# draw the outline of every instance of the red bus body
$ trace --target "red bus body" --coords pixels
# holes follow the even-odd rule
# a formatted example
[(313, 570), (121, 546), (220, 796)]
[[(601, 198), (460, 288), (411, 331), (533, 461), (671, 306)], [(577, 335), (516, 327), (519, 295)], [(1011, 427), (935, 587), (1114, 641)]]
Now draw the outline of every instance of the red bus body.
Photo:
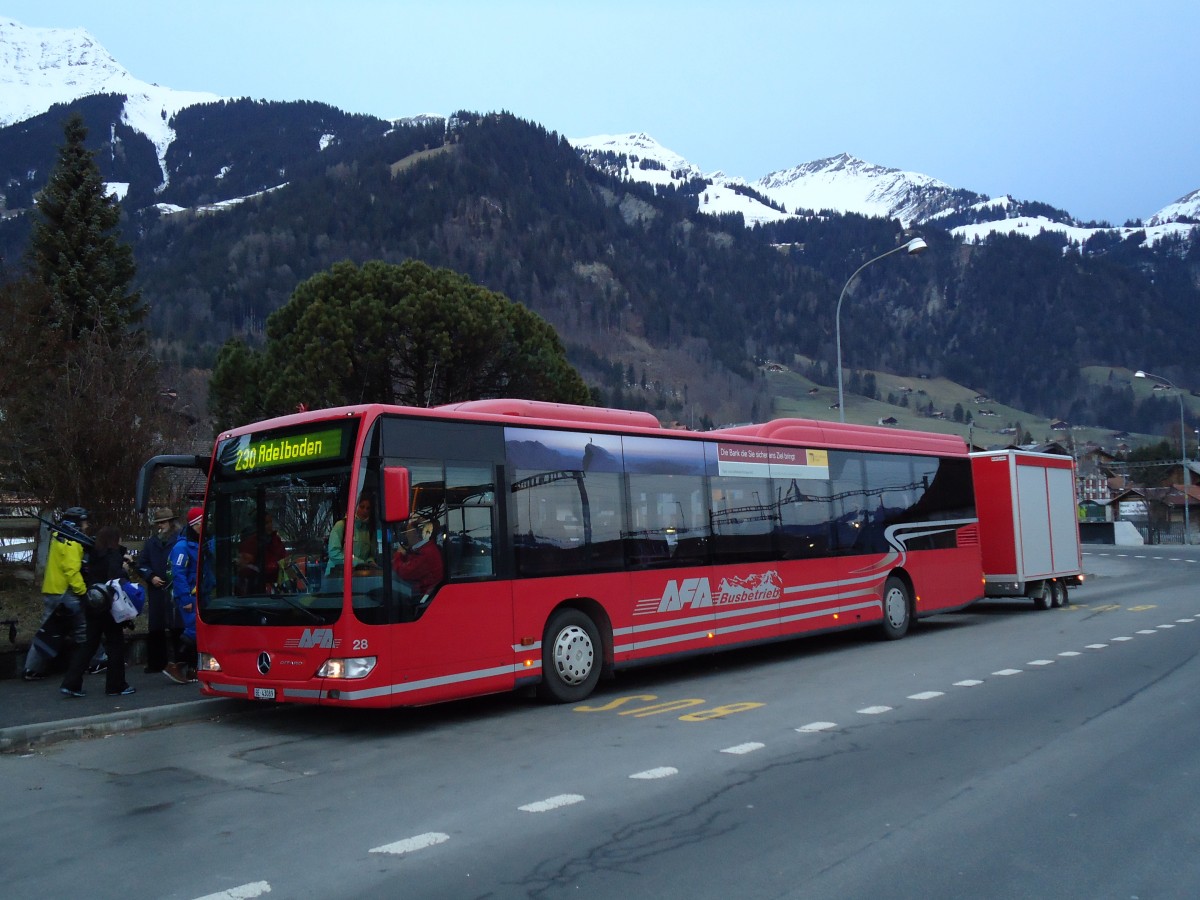
[[(981, 596), (982, 558), (967, 449), (958, 437), (802, 420), (785, 420), (703, 433), (663, 430), (649, 414), (497, 399), (431, 409), (362, 406), (298, 414), (229, 431), (219, 436), (210, 474), (202, 546), (202, 595), (198, 625), (201, 691), (210, 696), (368, 707), (418, 705), (542, 684), (555, 653), (571, 654), (577, 637), (606, 672), (669, 657), (866, 626), (883, 626), (888, 596), (907, 607), (889, 637), (901, 637), (910, 620), (963, 608)], [(219, 573), (237, 528), (274, 502), (277, 521), (295, 507), (309, 512), (335, 494), (338, 483), (310, 478), (303, 494), (289, 493), (310, 471), (298, 458), (306, 453), (346, 466), (351, 493), (331, 501), (348, 524), (358, 491), (383, 488), (382, 470), (394, 464), (412, 472), (414, 509), (424, 503), (439, 518), (445, 577), (431, 597), (400, 598), (384, 557), (381, 573), (344, 575), (335, 595), (329, 573), (336, 568), (313, 541), (303, 553), (295, 535), (284, 534), (290, 553), (274, 584), (240, 595)], [(539, 462), (559, 440), (584, 451), (585, 463)], [(391, 552), (402, 523), (375, 522), (380, 557)], [(335, 425), (354, 437), (336, 459), (319, 444)], [(455, 458), (474, 453), (481, 459), (458, 466), (492, 485), (457, 487)], [(642, 544), (693, 555), (677, 565), (668, 556), (643, 564)], [(595, 681), (551, 695), (562, 701), (586, 695)], [(692, 474), (675, 471), (674, 456), (697, 459)], [(358, 555), (349, 524), (339, 553)], [(587, 467), (603, 455), (611, 471), (596, 475)], [(420, 476), (442, 458), (442, 479)], [(486, 554), (464, 563), (460, 555), (481, 545)], [(550, 633), (565, 613), (578, 625)], [(583, 572), (560, 571), (590, 558)], [(660, 526), (668, 513), (681, 524)]]

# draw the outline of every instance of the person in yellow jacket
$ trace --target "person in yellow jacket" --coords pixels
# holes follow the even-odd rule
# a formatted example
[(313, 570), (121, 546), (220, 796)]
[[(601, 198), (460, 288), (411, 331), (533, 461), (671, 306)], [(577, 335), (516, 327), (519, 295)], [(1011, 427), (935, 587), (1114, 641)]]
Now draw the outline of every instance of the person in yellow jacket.
[[(78, 646), (83, 644), (86, 638), (86, 621), (82, 604), (87, 588), (82, 571), (84, 551), (83, 545), (60, 531), (52, 531), (46, 569), (42, 586), (44, 613), (41, 625), (45, 626), (61, 607), (65, 610), (67, 636)], [(30, 646), (25, 662), (23, 676), (25, 682), (45, 679), (47, 666), (57, 654), (57, 648), (51, 647), (36, 636)], [(59, 524), (70, 532), (88, 533), (90, 527), (87, 510), (78, 507), (71, 507), (64, 512)]]

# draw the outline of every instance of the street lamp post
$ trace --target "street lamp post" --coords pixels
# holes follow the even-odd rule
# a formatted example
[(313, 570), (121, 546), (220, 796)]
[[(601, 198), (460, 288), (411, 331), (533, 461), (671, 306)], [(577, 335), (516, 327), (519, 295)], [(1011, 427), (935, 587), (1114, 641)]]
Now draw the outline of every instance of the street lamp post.
[(1184, 407), (1182, 390), (1168, 379), (1139, 369), (1134, 376), (1138, 378), (1151, 378), (1164, 384), (1175, 390), (1180, 407), (1181, 458), (1183, 470), (1183, 485), (1184, 529), (1182, 543), (1188, 545), (1190, 534), (1190, 497), (1188, 491), (1190, 484), (1190, 475), (1186, 450), (1186, 433)]
[(840, 326), (840, 312), (845, 295), (851, 283), (867, 266), (888, 256), (903, 251), (911, 255), (917, 255), (925, 251), (929, 245), (921, 238), (917, 237), (912, 239), (905, 243), (869, 260), (860, 266), (847, 280), (839, 296), (835, 316), (836, 347), (838, 382), (838, 400), (839, 418), (841, 422), (845, 423)]

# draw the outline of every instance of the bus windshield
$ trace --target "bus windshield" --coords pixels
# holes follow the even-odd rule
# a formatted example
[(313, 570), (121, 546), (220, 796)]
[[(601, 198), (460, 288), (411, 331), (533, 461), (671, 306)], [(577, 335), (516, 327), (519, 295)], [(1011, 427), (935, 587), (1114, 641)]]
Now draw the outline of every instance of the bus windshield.
[(201, 618), (208, 624), (283, 625), (329, 624), (340, 616), (343, 604), (343, 577), (328, 577), (328, 539), (336, 523), (346, 518), (352, 478), (350, 461), (356, 422), (307, 429), (242, 435), (219, 443), (211, 481), (203, 533), (203, 580), (199, 605)]

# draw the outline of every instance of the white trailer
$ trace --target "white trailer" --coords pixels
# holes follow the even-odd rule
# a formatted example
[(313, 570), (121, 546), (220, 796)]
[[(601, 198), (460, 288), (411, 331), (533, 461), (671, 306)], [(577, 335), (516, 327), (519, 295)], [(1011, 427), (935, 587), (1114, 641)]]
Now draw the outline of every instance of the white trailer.
[(1080, 584), (1083, 576), (1075, 494), (1074, 462), (1070, 457), (1014, 450), (971, 454), (982, 555), (985, 597), (1029, 597), (1041, 610), (1068, 604), (1067, 587)]

